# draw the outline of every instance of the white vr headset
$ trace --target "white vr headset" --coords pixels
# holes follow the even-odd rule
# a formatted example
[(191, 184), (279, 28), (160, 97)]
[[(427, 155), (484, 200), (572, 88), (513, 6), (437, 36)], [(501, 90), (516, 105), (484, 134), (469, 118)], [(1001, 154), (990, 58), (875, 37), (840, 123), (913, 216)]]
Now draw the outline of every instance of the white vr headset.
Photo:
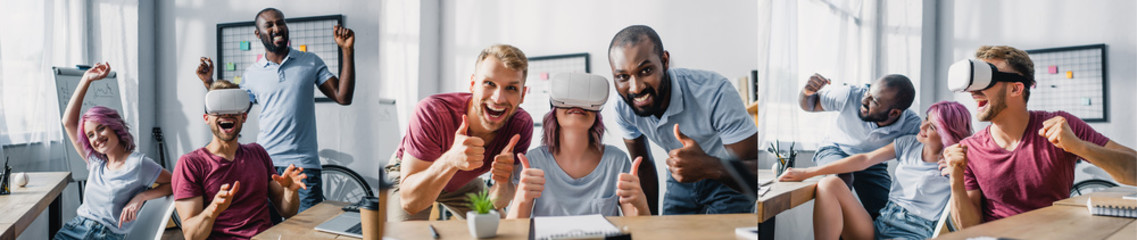
[(238, 114), (247, 113), (252, 104), (249, 95), (246, 90), (238, 89), (220, 89), (208, 91), (205, 97), (205, 112), (208, 114), (216, 114), (220, 115), (229, 114)]
[(948, 76), (948, 86), (951, 91), (959, 92), (976, 91), (984, 90), (991, 87), (997, 82), (1021, 82), (1030, 87), (1031, 80), (1024, 76), (1014, 73), (1000, 72), (994, 65), (981, 60), (965, 59), (952, 64), (949, 69)]
[(609, 94), (609, 83), (606, 78), (597, 75), (585, 73), (561, 73), (553, 76), (550, 80), (549, 90), (550, 94), (550, 102), (552, 106), (560, 108), (568, 108), (577, 107), (591, 111), (600, 111), (606, 102)]

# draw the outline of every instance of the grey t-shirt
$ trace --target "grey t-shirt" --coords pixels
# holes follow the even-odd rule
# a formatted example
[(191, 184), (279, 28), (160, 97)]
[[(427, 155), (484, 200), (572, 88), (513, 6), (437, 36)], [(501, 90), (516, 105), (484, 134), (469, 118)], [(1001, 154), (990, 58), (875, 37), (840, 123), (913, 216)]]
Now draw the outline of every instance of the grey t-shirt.
[(890, 201), (916, 215), (931, 221), (937, 221), (950, 196), (950, 190), (949, 179), (941, 175), (937, 163), (924, 162), (921, 155), (924, 145), (916, 140), (916, 135), (906, 135), (893, 140), (898, 163), (896, 167), (889, 196)]
[(126, 159), (122, 167), (117, 170), (107, 170), (106, 161), (94, 155), (89, 156), (87, 166), (89, 173), (84, 191), (84, 201), (76, 211), (77, 215), (96, 221), (107, 227), (113, 232), (123, 234), (130, 232), (134, 222), (123, 223), (122, 228), (118, 228), (118, 222), (123, 208), (134, 196), (150, 187), (157, 179), (163, 168), (140, 152), (133, 152)]
[[(619, 197), (616, 193), (616, 187), (619, 173), (628, 172), (631, 168), (631, 163), (626, 153), (613, 146), (604, 145), (604, 151), (600, 162), (592, 172), (582, 178), (574, 179), (565, 172), (556, 162), (546, 145), (529, 150), (526, 155), (532, 168), (542, 169), (545, 173), (546, 182), (541, 197), (535, 200), (531, 216), (561, 216), (599, 214), (606, 216), (620, 216)], [(514, 174), (513, 181), (518, 182), (521, 174)]]

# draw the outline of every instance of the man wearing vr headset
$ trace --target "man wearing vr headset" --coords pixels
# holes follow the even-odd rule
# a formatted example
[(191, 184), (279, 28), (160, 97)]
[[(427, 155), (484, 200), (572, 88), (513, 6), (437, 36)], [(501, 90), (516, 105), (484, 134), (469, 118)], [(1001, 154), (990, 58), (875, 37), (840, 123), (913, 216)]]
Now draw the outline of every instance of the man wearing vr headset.
[(1068, 198), (1073, 182), (1076, 161), (1081, 158), (1101, 168), (1122, 184), (1137, 185), (1137, 152), (1110, 140), (1073, 115), (1065, 112), (1028, 111), (1026, 107), (1034, 81), (1034, 66), (1027, 53), (1009, 46), (985, 46), (978, 49), (974, 60), (964, 60), (952, 65), (949, 71), (949, 89), (958, 92), (969, 92), (978, 105), (977, 116), (981, 121), (990, 121), (991, 125), (959, 143), (945, 149), (941, 168), (950, 167), (952, 196), (949, 204), (953, 221), (964, 228), (1007, 217), (1050, 205), (1055, 201)]
[(498, 44), (482, 50), (475, 64), (476, 69), (469, 79), (469, 93), (446, 93), (433, 95), (419, 102), (409, 122), (407, 131), (398, 149), (386, 168), (395, 185), (396, 201), (402, 210), (389, 211), (389, 218), (397, 221), (406, 220), (426, 220), (434, 202), (438, 202), (462, 218), (469, 209), (466, 193), (477, 193), (488, 187), (477, 177), (490, 171), (494, 183), (488, 194), (495, 200), (494, 205), (498, 211), (507, 206), (514, 195), (516, 185), (510, 180), (516, 164), (515, 153), (524, 153), (529, 146), (532, 137), (533, 123), (529, 114), (520, 107), (526, 92), (525, 82), (528, 68), (527, 58), (521, 50), (510, 45)]
[(210, 127), (213, 137), (207, 146), (183, 155), (177, 162), (172, 181), (176, 211), (181, 218), (183, 235), (187, 239), (248, 239), (272, 226), (269, 210), (269, 200), (281, 215), (287, 217), (295, 215), (298, 211), (300, 202), (298, 191), (307, 187), (303, 181), (308, 176), (302, 173), (303, 168), (290, 165), (279, 176), (266, 150), (256, 143), (240, 144), (237, 139), (251, 105), (246, 91), (238, 89), (237, 85), (225, 80), (217, 80), (212, 83), (211, 89), (206, 95), (204, 120)]
[[(268, 151), (277, 170), (283, 172), (288, 165), (301, 166), (309, 176), (305, 181), (309, 188), (301, 191), (301, 211), (317, 204), (323, 200), (321, 181), (321, 164), (318, 156), (317, 129), (313, 86), (317, 87), (324, 95), (341, 105), (350, 105), (353, 98), (355, 82), (354, 59), (354, 31), (336, 24), (332, 34), (343, 58), (339, 78), (332, 74), (323, 60), (318, 55), (290, 48), (289, 30), (282, 12), (274, 8), (265, 8), (257, 13), (254, 19), (256, 27), (255, 35), (263, 44), (265, 51), (262, 57), (246, 68), (239, 83), (241, 88), (247, 90), (262, 107), (259, 118), (259, 129), (258, 142)], [(208, 89), (212, 85), (213, 63), (211, 59), (203, 57), (196, 73)]]
[[(908, 109), (913, 103), (915, 91), (911, 81), (904, 75), (894, 74), (883, 76), (868, 87), (856, 86), (845, 86), (823, 89), (831, 81), (818, 74), (813, 74), (803, 88), (799, 98), (799, 103), (802, 109), (809, 112), (835, 111), (839, 113), (836, 123), (838, 131), (827, 136), (828, 143), (819, 147), (812, 160), (819, 166), (828, 164), (853, 155), (867, 153), (885, 146), (902, 136), (917, 134), (922, 121), (916, 113)], [(888, 173), (888, 164), (882, 162), (857, 172), (837, 174), (841, 179), (854, 190), (868, 213), (875, 220), (887, 203), (892, 179)]]
[(743, 213), (753, 211), (754, 202), (739, 192), (719, 159), (728, 157), (732, 154), (757, 170), (757, 127), (748, 115), (737, 92), (725, 77), (709, 71), (669, 68), (669, 53), (664, 50), (659, 35), (648, 26), (634, 25), (625, 28), (616, 34), (609, 45), (609, 62), (612, 70), (614, 86), (626, 104), (615, 104), (617, 123), (624, 133), (623, 138), (631, 157), (645, 159), (638, 168), (639, 179), (653, 215), (657, 210), (658, 182), (655, 165), (649, 154), (647, 138), (669, 152), (666, 162), (669, 173), (667, 180), (667, 193), (663, 202), (663, 214), (694, 214)]

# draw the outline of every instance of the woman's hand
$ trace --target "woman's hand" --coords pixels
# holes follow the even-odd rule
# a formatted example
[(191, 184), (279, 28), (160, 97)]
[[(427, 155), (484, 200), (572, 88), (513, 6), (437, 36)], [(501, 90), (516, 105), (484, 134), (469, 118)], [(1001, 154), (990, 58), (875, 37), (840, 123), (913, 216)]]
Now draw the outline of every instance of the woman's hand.
[(778, 179), (778, 181), (783, 182), (793, 182), (802, 181), (811, 177), (813, 172), (808, 169), (797, 169), (792, 167), (786, 169), (783, 173)]
[(83, 78), (88, 81), (94, 81), (102, 79), (108, 76), (111, 71), (111, 67), (110, 67), (109, 63), (103, 62), (105, 63), (98, 63), (93, 67), (84, 73)]
[(126, 204), (121, 212), (118, 224), (118, 226), (121, 230), (123, 224), (131, 222), (135, 220), (139, 211), (146, 201), (142, 194), (137, 194)]

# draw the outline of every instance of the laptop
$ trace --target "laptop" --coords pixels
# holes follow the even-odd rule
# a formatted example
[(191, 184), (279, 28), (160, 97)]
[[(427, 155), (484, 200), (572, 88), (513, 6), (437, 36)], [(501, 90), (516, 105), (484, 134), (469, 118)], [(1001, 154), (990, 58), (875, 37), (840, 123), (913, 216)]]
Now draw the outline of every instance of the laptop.
[(317, 230), (337, 234), (355, 237), (356, 238), (362, 238), (362, 229), (360, 213), (356, 212), (344, 212), (330, 220), (319, 225), (315, 229)]

